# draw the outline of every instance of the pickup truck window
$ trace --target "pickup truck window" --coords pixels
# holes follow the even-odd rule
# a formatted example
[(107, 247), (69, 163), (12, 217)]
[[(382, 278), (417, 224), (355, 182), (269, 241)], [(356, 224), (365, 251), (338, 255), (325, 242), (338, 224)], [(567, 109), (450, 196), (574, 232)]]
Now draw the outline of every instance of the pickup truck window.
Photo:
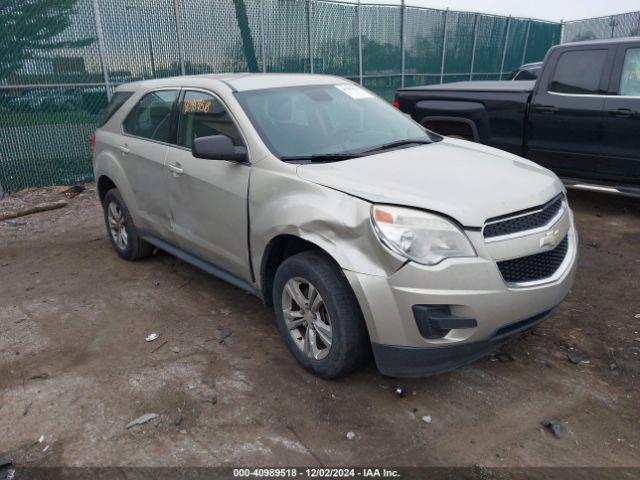
[(242, 138), (231, 117), (224, 106), (215, 96), (199, 91), (187, 91), (180, 105), (180, 113), (178, 131), (178, 144), (191, 149), (195, 139), (200, 137), (218, 135), (225, 135), (231, 139), (235, 146), (243, 145)]
[(627, 50), (621, 78), (620, 91), (620, 96), (640, 96), (640, 48), (636, 48)]
[(336, 85), (319, 85), (290, 87), (238, 92), (236, 96), (262, 138), (274, 154), (280, 158), (337, 155), (370, 150), (388, 144), (407, 146), (434, 141), (425, 130), (383, 100), (357, 85), (344, 83)]
[(125, 133), (132, 135), (168, 143), (171, 142), (171, 132), (170, 123), (173, 106), (178, 96), (178, 90), (161, 90), (147, 93), (131, 111), (123, 123), (123, 128)]
[(599, 86), (606, 58), (608, 51), (604, 49), (599, 50), (585, 50), (569, 51), (562, 54), (559, 59), (549, 90), (551, 92), (570, 94), (601, 94)]

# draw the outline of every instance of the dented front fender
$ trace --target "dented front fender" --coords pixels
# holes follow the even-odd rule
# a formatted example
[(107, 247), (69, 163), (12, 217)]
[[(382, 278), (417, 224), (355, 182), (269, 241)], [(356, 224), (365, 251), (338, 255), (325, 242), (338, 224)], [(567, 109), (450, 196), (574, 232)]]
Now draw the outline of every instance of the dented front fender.
[(271, 240), (281, 235), (293, 235), (316, 245), (325, 251), (339, 264), (342, 269), (370, 275), (387, 276), (396, 271), (404, 262), (381, 245), (373, 229), (370, 218), (371, 203), (327, 187), (302, 179), (296, 175), (296, 165), (284, 163), (274, 159), (254, 167), (251, 179), (249, 199), (251, 251), (254, 265), (261, 265), (266, 250)]

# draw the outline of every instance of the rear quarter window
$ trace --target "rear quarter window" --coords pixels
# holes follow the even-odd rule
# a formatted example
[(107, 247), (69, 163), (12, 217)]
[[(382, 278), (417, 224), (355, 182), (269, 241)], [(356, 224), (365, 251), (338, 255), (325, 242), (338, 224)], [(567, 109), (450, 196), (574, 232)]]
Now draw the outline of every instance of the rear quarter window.
[(115, 92), (110, 101), (99, 123), (98, 127), (101, 127), (106, 124), (109, 120), (122, 106), (133, 94), (133, 92)]

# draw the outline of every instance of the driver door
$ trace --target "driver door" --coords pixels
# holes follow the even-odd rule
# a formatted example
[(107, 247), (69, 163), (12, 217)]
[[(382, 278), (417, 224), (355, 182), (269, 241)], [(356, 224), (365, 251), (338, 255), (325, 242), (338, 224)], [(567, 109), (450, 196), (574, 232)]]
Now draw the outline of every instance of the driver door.
[(170, 147), (167, 155), (168, 181), (168, 201), (172, 230), (180, 248), (246, 281), (250, 280), (248, 241), (248, 221), (247, 200), (248, 186), (251, 169), (250, 164), (219, 160), (200, 159), (193, 156), (191, 150), (195, 138), (214, 135), (226, 135), (238, 146), (244, 145), (241, 134), (223, 102), (212, 93), (199, 90), (183, 90), (178, 103), (179, 113), (177, 139), (177, 146)]

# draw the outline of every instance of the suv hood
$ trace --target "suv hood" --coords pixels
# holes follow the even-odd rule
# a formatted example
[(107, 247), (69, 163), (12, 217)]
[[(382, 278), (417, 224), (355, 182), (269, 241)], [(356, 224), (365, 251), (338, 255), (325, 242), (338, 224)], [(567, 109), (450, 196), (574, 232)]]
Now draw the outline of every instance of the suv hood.
[(445, 139), (436, 143), (391, 151), (380, 154), (331, 163), (299, 165), (297, 172), (301, 178), (372, 202), (416, 207), (444, 214), (456, 220), (466, 227), (482, 227), (488, 219), (541, 205), (565, 189), (555, 174), (539, 165), (511, 154), (492, 148), (460, 140)]

